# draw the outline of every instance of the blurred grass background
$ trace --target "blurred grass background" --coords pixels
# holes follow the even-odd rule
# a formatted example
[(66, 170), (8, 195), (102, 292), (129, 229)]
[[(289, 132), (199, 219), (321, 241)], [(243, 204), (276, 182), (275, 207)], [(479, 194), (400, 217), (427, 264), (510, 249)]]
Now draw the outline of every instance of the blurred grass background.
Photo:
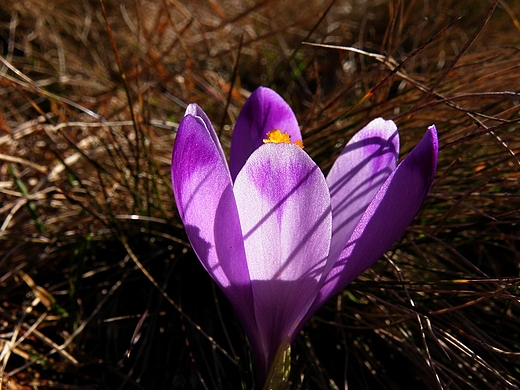
[(293, 389), (520, 389), (519, 265), (520, 261), (520, 95), (520, 4), (515, 0), (490, 1), (422, 0), (248, 0), (145, 0), (123, 1), (7, 0), (0, 4), (0, 376), (2, 389), (246, 389), (254, 386), (247, 342), (233, 311), (192, 253), (174, 204), (169, 175), (171, 148), (186, 105), (195, 101), (207, 112), (227, 149), (233, 125), (244, 101), (258, 85), (270, 86), (283, 96), (294, 109), (302, 127), (306, 150), (326, 172), (349, 137), (378, 115), (397, 121), (404, 156), (433, 122), (438, 127), (441, 146), (437, 179), (426, 204), (406, 233), (381, 260), (317, 313), (293, 345), (291, 382)]

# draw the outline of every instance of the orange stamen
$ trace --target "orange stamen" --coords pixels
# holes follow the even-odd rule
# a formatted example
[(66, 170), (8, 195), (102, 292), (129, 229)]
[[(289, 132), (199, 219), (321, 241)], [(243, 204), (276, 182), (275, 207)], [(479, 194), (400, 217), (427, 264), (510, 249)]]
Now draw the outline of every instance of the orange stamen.
[(294, 144), (298, 146), (303, 149), (303, 144), (301, 140), (297, 140), (294, 142), (292, 142), (289, 134), (278, 129), (277, 129), (269, 131), (266, 135), (267, 135), (267, 139), (263, 140), (264, 143), (281, 143)]

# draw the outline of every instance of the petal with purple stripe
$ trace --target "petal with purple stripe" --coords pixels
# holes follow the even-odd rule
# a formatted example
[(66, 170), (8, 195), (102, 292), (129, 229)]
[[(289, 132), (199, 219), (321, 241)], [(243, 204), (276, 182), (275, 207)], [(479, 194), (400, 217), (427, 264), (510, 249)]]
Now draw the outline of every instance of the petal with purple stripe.
[(260, 370), (265, 375), (276, 350), (285, 337), (292, 337), (299, 323), (315, 297), (322, 282), (327, 260), (331, 236), (331, 223), (330, 198), (324, 177), (318, 167), (302, 149), (295, 145), (287, 144), (265, 144), (253, 153), (237, 176), (234, 189), (241, 222), (254, 298), (255, 311), (259, 332), (258, 339), (262, 342), (257, 353), (262, 360)]

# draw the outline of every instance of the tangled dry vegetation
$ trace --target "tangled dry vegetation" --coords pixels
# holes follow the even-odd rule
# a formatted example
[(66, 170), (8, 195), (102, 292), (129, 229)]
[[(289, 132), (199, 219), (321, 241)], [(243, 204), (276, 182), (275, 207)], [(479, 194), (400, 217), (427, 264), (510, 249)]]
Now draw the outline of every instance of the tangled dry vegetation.
[(520, 261), (520, 95), (520, 5), (512, 0), (493, 1), (361, 0), (313, 1), (291, 0), (226, 1), (170, 0), (101, 1), (23, 0), (0, 3), (0, 373), (2, 389), (215, 389), (250, 388), (253, 384), (246, 339), (226, 300), (209, 279), (192, 253), (176, 213), (169, 176), (170, 155), (176, 128), (187, 103), (196, 102), (206, 110), (226, 146), (239, 109), (250, 92), (260, 84), (272, 87), (288, 100), (300, 120), (307, 150), (326, 171), (349, 137), (371, 119), (381, 115), (399, 123), (403, 153), (409, 151), (432, 122), (438, 126), (441, 146), (438, 174), (430, 197), (405, 236), (381, 260), (316, 315), (294, 344), (291, 382), (298, 389), (372, 389), (520, 389), (519, 265)]

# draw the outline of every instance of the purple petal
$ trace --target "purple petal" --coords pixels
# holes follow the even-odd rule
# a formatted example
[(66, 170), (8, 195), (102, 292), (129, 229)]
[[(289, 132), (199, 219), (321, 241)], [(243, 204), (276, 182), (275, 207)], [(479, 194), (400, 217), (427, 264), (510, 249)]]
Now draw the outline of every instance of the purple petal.
[(239, 219), (229, 171), (219, 142), (214, 130), (206, 116), (196, 105), (190, 105), (185, 116), (180, 124), (173, 149), (171, 171), (174, 195), (179, 212), (194, 251), (207, 271), (224, 292), (233, 305), (247, 330), (251, 331), (255, 327), (252, 292)]
[(230, 156), (230, 168), (232, 179), (235, 180), (238, 173), (242, 168), (249, 156), (259, 147), (263, 144), (263, 140), (267, 138), (266, 135), (269, 131), (277, 129), (289, 134), (292, 142), (302, 139), (300, 130), (295, 116), (292, 110), (286, 102), (275, 92), (269, 88), (261, 87), (254, 91), (245, 103), (237, 119), (232, 137)]
[(196, 104), (189, 104), (185, 112), (185, 116), (190, 115), (198, 118), (203, 121), (204, 124), (218, 150), (218, 152), (227, 170), (226, 158), (217, 135), (209, 119), (204, 111)]
[(332, 167), (327, 177), (327, 183), (330, 189), (333, 221), (333, 230), (330, 256), (335, 259), (340, 255), (359, 220), (377, 191), (396, 167), (399, 150), (399, 138), (396, 125), (391, 121), (387, 121), (379, 118), (372, 121), (355, 135), (346, 146)]
[(305, 320), (309, 319), (316, 310), (331, 297), (346, 286), (374, 263), (405, 231), (417, 213), (426, 198), (431, 187), (437, 166), (438, 146), (437, 132), (435, 126), (430, 126), (421, 141), (388, 178), (376, 194), (360, 220), (348, 242), (327, 278)]
[(241, 222), (253, 291), (255, 313), (259, 329), (257, 351), (253, 351), (259, 364), (260, 377), (264, 377), (279, 345), (285, 337), (291, 338), (305, 313), (315, 298), (323, 280), (330, 244), (332, 223), (329, 192), (323, 175), (317, 166), (304, 151), (295, 145), (285, 144), (265, 144), (253, 153), (237, 176), (234, 189)]

